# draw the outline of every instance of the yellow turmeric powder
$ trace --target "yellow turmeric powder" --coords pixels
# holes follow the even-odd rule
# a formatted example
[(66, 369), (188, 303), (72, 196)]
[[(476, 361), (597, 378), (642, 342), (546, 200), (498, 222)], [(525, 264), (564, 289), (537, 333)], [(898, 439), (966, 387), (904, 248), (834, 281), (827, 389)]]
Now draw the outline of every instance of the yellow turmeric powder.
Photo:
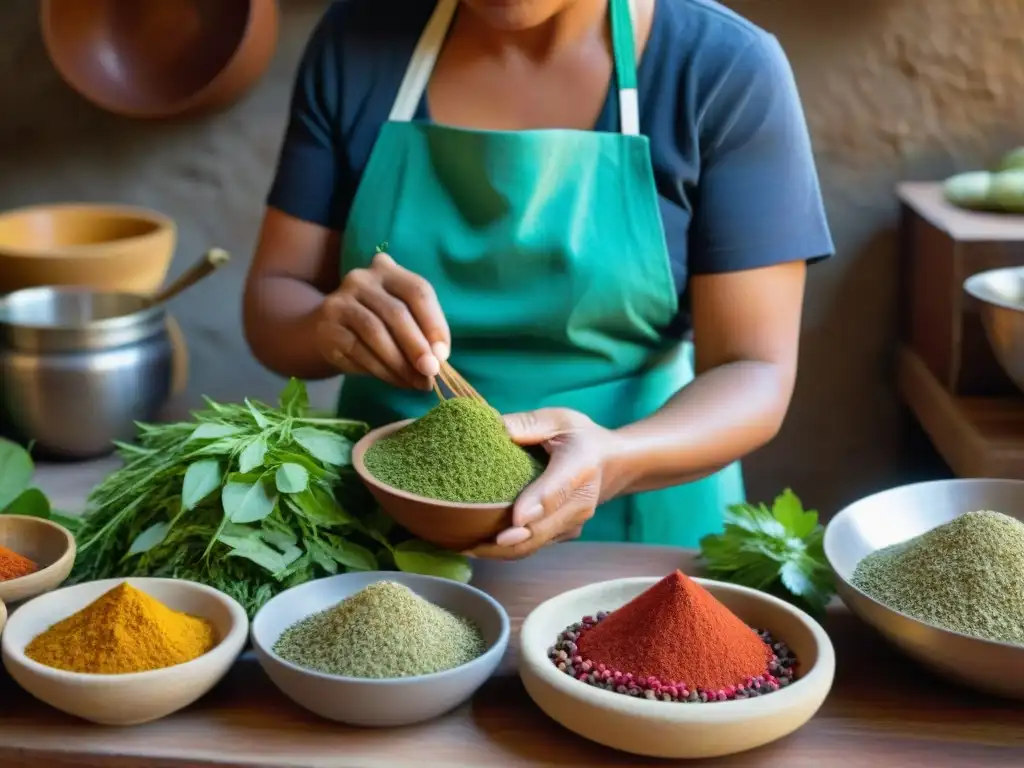
[(57, 623), (31, 641), (25, 649), (26, 656), (44, 665), (72, 672), (100, 674), (123, 674), (163, 668), (191, 661), (213, 648), (217, 642), (216, 632), (208, 621), (171, 609), (144, 592), (123, 581), (77, 613)]

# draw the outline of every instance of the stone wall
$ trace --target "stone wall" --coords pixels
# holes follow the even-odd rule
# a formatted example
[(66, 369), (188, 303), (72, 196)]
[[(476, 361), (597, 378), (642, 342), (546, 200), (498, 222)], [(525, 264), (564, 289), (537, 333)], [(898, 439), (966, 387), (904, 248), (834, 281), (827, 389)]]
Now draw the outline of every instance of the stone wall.
[[(1015, 0), (865, 0), (824, 3), (817, 0), (735, 0), (732, 6), (779, 36), (794, 65), (812, 131), (839, 257), (811, 271), (800, 377), (794, 408), (780, 439), (747, 462), (751, 495), (760, 499), (790, 485), (808, 502), (829, 511), (859, 495), (937, 468), (932, 458), (920, 469), (914, 457), (923, 444), (893, 394), (891, 366), (896, 313), (895, 203), (890, 189), (901, 178), (937, 178), (986, 163), (1024, 139), (1021, 135), (1024, 75), (1024, 5)], [(188, 123), (137, 123), (109, 116), (79, 99), (56, 76), (41, 47), (35, 0), (6, 0), (0, 7), (0, 209), (52, 201), (117, 201), (152, 206), (177, 219), (181, 237), (172, 272), (180, 271), (210, 244), (228, 248), (237, 257), (229, 268), (173, 306), (190, 340), (193, 370), (188, 400), (195, 403), (202, 392), (217, 398), (273, 397), (280, 384), (250, 358), (240, 332), (239, 296), (281, 134), (292, 73), (306, 37), (325, 4), (322, 0), (283, 0), (283, 26), (278, 53), (269, 74), (241, 105), (217, 117)], [(316, 386), (319, 402), (329, 402), (335, 383)]]

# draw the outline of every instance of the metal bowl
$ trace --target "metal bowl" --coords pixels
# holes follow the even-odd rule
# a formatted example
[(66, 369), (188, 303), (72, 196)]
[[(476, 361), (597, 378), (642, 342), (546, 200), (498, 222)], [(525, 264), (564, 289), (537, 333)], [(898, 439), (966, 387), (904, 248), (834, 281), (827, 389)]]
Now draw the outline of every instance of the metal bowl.
[(852, 585), (851, 581), (856, 565), (869, 553), (920, 535), (969, 511), (991, 509), (1024, 521), (1024, 481), (996, 479), (962, 479), (919, 483), (895, 488), (866, 497), (846, 507), (829, 522), (824, 537), (825, 553), (836, 574), (839, 595), (850, 609), (908, 655), (942, 676), (992, 694), (1024, 700), (1024, 646), (979, 639), (933, 626), (886, 607)]
[(136, 436), (136, 422), (156, 419), (171, 395), (173, 353), (163, 308), (148, 306), (147, 298), (131, 294), (101, 292), (75, 287), (45, 287), (18, 291), (0, 299), (0, 432), (20, 442), (34, 441), (37, 451), (51, 456), (73, 459), (93, 458), (112, 452), (114, 440), (129, 441)]
[(982, 322), (994, 353), (1003, 369), (1019, 388), (1024, 392), (1024, 268), (1012, 267), (987, 271), (973, 275), (964, 282), (964, 290), (979, 303)]

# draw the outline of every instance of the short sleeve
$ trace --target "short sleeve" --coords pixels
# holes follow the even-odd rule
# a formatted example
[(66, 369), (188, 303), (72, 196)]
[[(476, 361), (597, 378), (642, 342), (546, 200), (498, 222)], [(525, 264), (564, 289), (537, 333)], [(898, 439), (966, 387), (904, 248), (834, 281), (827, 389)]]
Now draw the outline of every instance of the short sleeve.
[(795, 260), (815, 260), (831, 256), (834, 248), (826, 217), (805, 118), (789, 62), (774, 36), (762, 32), (737, 54), (708, 101), (698, 127), (701, 144), (701, 168), (694, 201), (694, 216), (690, 231), (689, 274), (709, 274), (747, 270)]
[(339, 14), (344, 3), (336, 3), (329, 8), (308, 42), (297, 71), (290, 106), (290, 114), (274, 180), (267, 198), (268, 205), (294, 217), (337, 230), (343, 229), (352, 195), (349, 170), (344, 149), (340, 141), (341, 59), (339, 48), (342, 41)]

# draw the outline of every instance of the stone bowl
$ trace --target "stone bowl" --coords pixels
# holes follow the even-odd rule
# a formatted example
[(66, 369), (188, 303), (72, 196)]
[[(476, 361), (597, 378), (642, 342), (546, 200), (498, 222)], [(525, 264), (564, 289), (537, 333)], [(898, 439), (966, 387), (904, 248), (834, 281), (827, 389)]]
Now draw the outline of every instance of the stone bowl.
[[(37, 597), (12, 612), (0, 642), (3, 664), (13, 679), (32, 696), (64, 712), (95, 723), (107, 725), (135, 725), (162, 718), (194, 702), (216, 685), (230, 669), (243, 647), (248, 633), (248, 619), (242, 606), (229, 596), (208, 586), (185, 580), (154, 578), (131, 578), (94, 581), (63, 588)], [(214, 625), (220, 641), (211, 651), (189, 662), (161, 669), (125, 674), (96, 674), (78, 673), (52, 668), (28, 658), (24, 652), (29, 643), (48, 628), (82, 609), (111, 589), (126, 580), (171, 608), (207, 619)]]
[[(345, 574), (311, 581), (281, 593), (268, 602), (255, 617), (251, 631), (253, 648), (261, 666), (276, 686), (298, 705), (324, 718), (359, 726), (382, 727), (407, 725), (435, 718), (467, 701), (496, 670), (507, 648), (510, 632), (510, 620), (504, 608), (487, 594), (473, 587), (447, 579), (400, 572), (363, 572)], [(327, 674), (304, 668), (283, 659), (272, 650), (284, 630), (308, 616), (327, 609), (372, 584), (384, 580), (403, 584), (430, 602), (477, 623), (488, 648), (480, 657), (453, 669), (432, 674), (402, 678), (370, 679)]]
[(851, 610), (880, 633), (893, 645), (940, 676), (991, 694), (1024, 700), (1024, 647), (972, 637), (931, 625), (889, 608), (852, 585), (852, 577), (857, 564), (872, 552), (920, 535), (969, 511), (982, 510), (997, 511), (1024, 521), (1024, 481), (996, 479), (959, 479), (917, 483), (883, 491), (857, 501), (840, 511), (828, 524), (824, 539), (825, 553), (835, 573), (839, 595)]
[(413, 421), (409, 419), (390, 424), (371, 431), (358, 441), (353, 450), (352, 459), (356, 472), (385, 512), (404, 528), (419, 538), (449, 550), (464, 551), (477, 545), (493, 541), (497, 534), (511, 526), (513, 503), (462, 503), (443, 501), (420, 496), (394, 488), (379, 481), (367, 469), (364, 461), (366, 453), (374, 443), (396, 432)]
[(744, 587), (699, 578), (695, 580), (747, 624), (771, 632), (774, 638), (787, 644), (798, 659), (798, 677), (790, 686), (758, 698), (701, 704), (650, 701), (592, 687), (557, 670), (548, 657), (548, 650), (564, 629), (586, 615), (615, 610), (658, 582), (659, 578), (629, 578), (598, 583), (563, 593), (541, 604), (526, 619), (520, 632), (520, 675), (529, 696), (550, 718), (590, 741), (636, 755), (673, 759), (711, 758), (743, 752), (777, 740), (800, 728), (816, 713), (830, 691), (836, 667), (833, 645), (820, 625), (806, 613), (770, 595)]

